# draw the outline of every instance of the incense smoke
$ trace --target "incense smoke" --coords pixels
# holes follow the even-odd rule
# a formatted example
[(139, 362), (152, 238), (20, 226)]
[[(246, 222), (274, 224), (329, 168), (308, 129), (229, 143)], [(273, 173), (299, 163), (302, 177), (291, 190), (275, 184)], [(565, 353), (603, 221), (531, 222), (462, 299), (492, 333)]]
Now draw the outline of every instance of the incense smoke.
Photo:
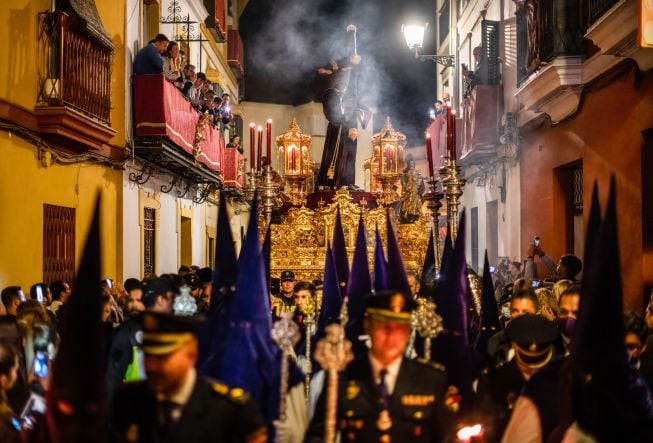
[(435, 98), (435, 65), (417, 62), (405, 46), (400, 29), (405, 9), (427, 21), (434, 14), (432, 1), (422, 0), (407, 2), (383, 0), (250, 0), (241, 18), (240, 29), (246, 48), (246, 73), (245, 92), (246, 100), (295, 104), (306, 103), (312, 99), (311, 87), (317, 68), (328, 65), (330, 59), (338, 59), (353, 54), (353, 35), (346, 32), (347, 25), (356, 24), (358, 51), (362, 58), (359, 86), (359, 98), (365, 105), (379, 109), (375, 118), (375, 131), (382, 127), (386, 115), (390, 116), (396, 129), (406, 133), (410, 145), (422, 144), (424, 129), (428, 123), (428, 111)]

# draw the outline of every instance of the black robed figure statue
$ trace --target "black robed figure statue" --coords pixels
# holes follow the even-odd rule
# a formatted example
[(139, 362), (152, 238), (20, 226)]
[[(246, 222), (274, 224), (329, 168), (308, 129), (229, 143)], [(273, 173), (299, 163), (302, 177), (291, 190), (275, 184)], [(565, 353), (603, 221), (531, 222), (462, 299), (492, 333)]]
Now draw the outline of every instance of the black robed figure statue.
[(356, 26), (348, 25), (347, 32), (353, 32), (354, 44), (354, 52), (351, 56), (338, 60), (331, 60), (329, 67), (318, 69), (315, 87), (315, 100), (323, 103), (323, 110), (328, 123), (323, 153), (316, 185), (319, 187), (338, 188), (355, 184), (355, 165), (357, 146), (357, 126), (359, 119), (363, 130), (367, 125), (372, 114), (366, 108), (360, 104), (358, 98), (358, 82), (361, 58), (357, 52), (356, 41)]

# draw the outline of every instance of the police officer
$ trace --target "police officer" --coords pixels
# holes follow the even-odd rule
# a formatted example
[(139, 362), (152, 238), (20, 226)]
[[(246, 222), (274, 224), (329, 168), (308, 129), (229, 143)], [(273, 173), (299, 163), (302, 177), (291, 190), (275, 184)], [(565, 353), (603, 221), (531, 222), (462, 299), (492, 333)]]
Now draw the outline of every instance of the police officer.
[(283, 312), (293, 312), (295, 308), (294, 290), (295, 280), (295, 276), (293, 272), (289, 270), (286, 270), (281, 273), (280, 279), (281, 285), (281, 290), (279, 294), (275, 294), (272, 296), (271, 305), (274, 318), (280, 318)]
[(198, 375), (194, 367), (197, 356), (197, 332), (200, 322), (197, 317), (180, 316), (146, 311), (142, 316), (143, 348), (147, 382), (127, 383), (117, 390), (113, 405), (113, 422), (115, 430), (126, 442), (200, 442), (209, 441), (232, 442), (267, 442), (267, 432), (264, 420), (247, 393), (238, 388), (231, 388)]
[[(371, 340), (371, 346), (368, 354), (350, 363), (339, 378), (337, 414), (337, 426), (340, 432), (342, 442), (438, 442), (444, 439), (442, 427), (443, 399), (446, 378), (444, 372), (434, 366), (405, 358), (404, 354), (409, 341), (411, 312), (415, 306), (412, 296), (395, 291), (382, 291), (370, 296), (366, 300), (364, 327)], [(322, 441), (325, 430), (326, 387), (317, 403), (315, 414), (305, 437), (305, 441), (310, 443)]]

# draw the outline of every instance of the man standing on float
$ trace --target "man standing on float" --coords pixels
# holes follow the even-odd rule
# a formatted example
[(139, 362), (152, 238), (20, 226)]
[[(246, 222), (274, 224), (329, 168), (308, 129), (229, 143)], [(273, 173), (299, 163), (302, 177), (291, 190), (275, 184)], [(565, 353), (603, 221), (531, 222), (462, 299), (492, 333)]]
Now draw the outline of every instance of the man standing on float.
[(332, 59), (329, 67), (318, 69), (315, 91), (315, 100), (323, 103), (323, 110), (328, 123), (323, 153), (316, 186), (334, 189), (355, 184), (355, 169), (357, 145), (357, 122), (359, 118), (363, 130), (372, 116), (367, 109), (358, 103), (358, 92), (357, 87), (361, 58), (357, 52), (356, 43), (356, 29), (355, 25), (349, 25), (346, 32), (353, 32), (354, 42), (354, 52), (351, 56), (337, 61)]

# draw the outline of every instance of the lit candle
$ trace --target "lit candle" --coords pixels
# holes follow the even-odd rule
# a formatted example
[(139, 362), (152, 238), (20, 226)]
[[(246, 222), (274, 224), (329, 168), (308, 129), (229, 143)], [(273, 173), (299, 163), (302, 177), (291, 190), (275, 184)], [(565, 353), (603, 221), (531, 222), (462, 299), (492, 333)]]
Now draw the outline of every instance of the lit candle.
[(262, 161), (262, 127), (258, 126), (257, 128), (258, 138), (257, 153), (258, 151), (257, 164), (257, 171), (259, 172), (261, 171)]
[(291, 149), (291, 170), (294, 172), (292, 173), (296, 172), (296, 148), (293, 146)]
[(451, 114), (451, 144), (450, 157), (452, 160), (456, 160), (456, 154), (457, 156), (456, 147), (456, 119), (455, 110), (452, 109)]
[(250, 132), (250, 169), (254, 171), (255, 165), (255, 125), (252, 121), (249, 126)]
[(272, 127), (272, 119), (268, 119), (266, 123), (266, 153), (267, 157), (266, 158), (267, 160), (266, 165), (271, 165), (271, 149)]
[(425, 136), (426, 150), (428, 165), (428, 172), (430, 177), (433, 178), (434, 176), (433, 158), (431, 141), (431, 137), (429, 133), (427, 132)]

